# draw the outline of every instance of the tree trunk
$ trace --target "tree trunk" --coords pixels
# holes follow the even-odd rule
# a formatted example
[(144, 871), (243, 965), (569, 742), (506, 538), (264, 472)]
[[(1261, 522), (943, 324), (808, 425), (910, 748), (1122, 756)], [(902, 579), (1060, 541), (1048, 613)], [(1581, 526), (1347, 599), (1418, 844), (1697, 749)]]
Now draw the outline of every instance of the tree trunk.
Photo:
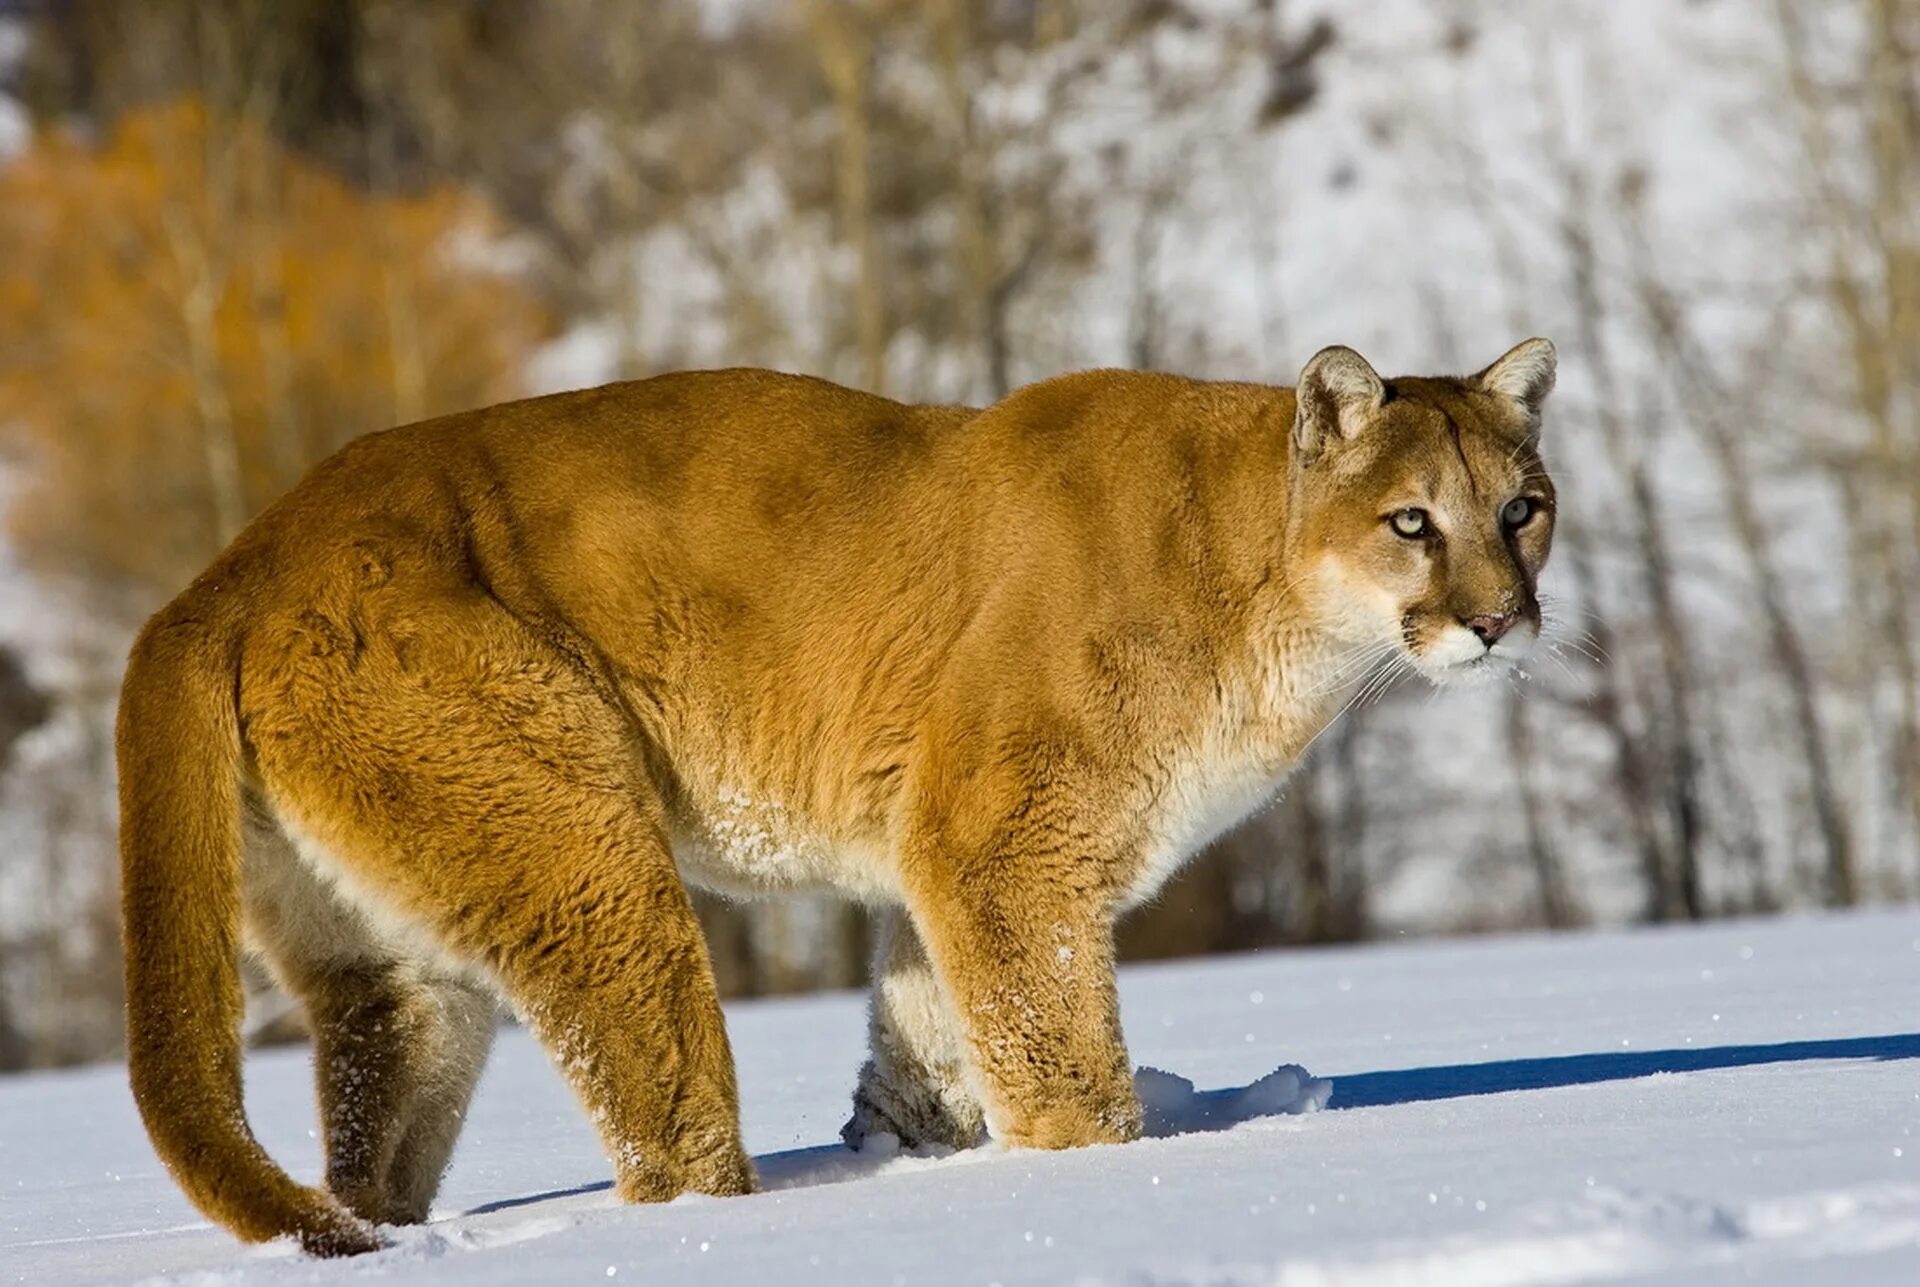
[(887, 391), (887, 329), (871, 194), (871, 92), (872, 41), (853, 13), (831, 0), (816, 0), (808, 9), (819, 64), (835, 102), (839, 131), (836, 147), (835, 186), (842, 235), (855, 252), (854, 321), (863, 385), (868, 391), (884, 395)]
[(1826, 902), (1836, 906), (1853, 905), (1860, 896), (1851, 829), (1841, 804), (1818, 705), (1818, 682), (1812, 661), (1793, 623), (1785, 580), (1774, 559), (1770, 526), (1762, 519), (1740, 431), (1723, 412), (1731, 403), (1686, 330), (1678, 306), (1650, 270), (1644, 239), (1636, 236), (1636, 279), (1663, 363), (1699, 411), (1697, 422), (1726, 483), (1726, 500), (1737, 543), (1750, 567), (1769, 651), (1787, 685), (1806, 772), (1809, 801), (1815, 820)]
[(1705, 911), (1698, 859), (1701, 834), (1698, 750), (1692, 699), (1694, 688), (1689, 641), (1673, 585), (1673, 562), (1660, 506), (1635, 437), (1620, 410), (1622, 395), (1603, 338), (1605, 310), (1596, 285), (1598, 272), (1589, 215), (1589, 195), (1583, 177), (1569, 167), (1562, 174), (1568, 208), (1563, 227), (1563, 245), (1568, 255), (1574, 295), (1576, 347), (1593, 380), (1598, 424), (1613, 466), (1627, 486), (1631, 534), (1653, 620), (1653, 634), (1662, 673), (1661, 702), (1670, 737), (1666, 802), (1671, 824), (1670, 859), (1662, 862), (1649, 907), (1654, 919), (1701, 918)]

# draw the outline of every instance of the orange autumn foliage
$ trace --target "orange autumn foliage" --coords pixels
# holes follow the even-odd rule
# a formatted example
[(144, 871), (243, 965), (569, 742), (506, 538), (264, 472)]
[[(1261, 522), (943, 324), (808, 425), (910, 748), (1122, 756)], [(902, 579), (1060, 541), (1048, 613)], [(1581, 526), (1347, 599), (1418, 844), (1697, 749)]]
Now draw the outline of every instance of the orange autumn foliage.
[(6, 515), (21, 558), (41, 572), (82, 578), (127, 611), (139, 614), (189, 580), (252, 513), (289, 487), (306, 467), (358, 434), (412, 419), (515, 397), (526, 358), (548, 323), (527, 290), (485, 260), (499, 230), (481, 200), (447, 188), (410, 196), (374, 195), (281, 146), (266, 130), (187, 101), (129, 114), (98, 144), (47, 130), (0, 172), (0, 427), (14, 461)]

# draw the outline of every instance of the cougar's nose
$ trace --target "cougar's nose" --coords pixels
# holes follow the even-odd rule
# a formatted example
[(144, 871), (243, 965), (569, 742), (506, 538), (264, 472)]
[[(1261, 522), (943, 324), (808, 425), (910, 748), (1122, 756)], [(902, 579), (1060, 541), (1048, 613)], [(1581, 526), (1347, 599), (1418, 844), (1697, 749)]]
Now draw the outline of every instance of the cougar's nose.
[(1489, 649), (1511, 630), (1520, 619), (1520, 614), (1515, 611), (1499, 615), (1480, 615), (1463, 618), (1462, 623), (1474, 632)]

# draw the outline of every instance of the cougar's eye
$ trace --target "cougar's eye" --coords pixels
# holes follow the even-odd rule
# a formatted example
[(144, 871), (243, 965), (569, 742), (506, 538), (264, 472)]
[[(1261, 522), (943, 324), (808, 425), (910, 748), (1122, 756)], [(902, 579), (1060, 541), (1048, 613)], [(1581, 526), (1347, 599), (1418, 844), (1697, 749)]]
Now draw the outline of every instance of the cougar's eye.
[(1430, 518), (1426, 511), (1418, 508), (1407, 508), (1395, 512), (1388, 516), (1388, 521), (1396, 534), (1406, 539), (1419, 539), (1429, 535), (1431, 531)]
[(1531, 497), (1522, 496), (1510, 500), (1501, 510), (1501, 520), (1508, 529), (1517, 529), (1527, 524), (1537, 513), (1539, 506), (1537, 501)]

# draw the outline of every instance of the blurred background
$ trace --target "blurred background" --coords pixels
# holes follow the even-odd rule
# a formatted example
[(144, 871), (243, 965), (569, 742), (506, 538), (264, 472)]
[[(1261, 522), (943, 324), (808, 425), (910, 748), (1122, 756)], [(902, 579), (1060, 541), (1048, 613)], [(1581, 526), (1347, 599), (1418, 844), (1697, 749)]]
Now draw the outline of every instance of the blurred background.
[[(512, 397), (691, 366), (756, 364), (815, 373), (904, 399), (989, 402), (1021, 383), (1072, 368), (1115, 364), (1286, 383), (1322, 344), (1351, 343), (1388, 374), (1477, 369), (1525, 335), (1553, 336), (1562, 360), (1545, 443), (1562, 488), (1562, 528), (1546, 586), (1568, 639), (1510, 692), (1389, 691), (1327, 732), (1282, 799), (1200, 859), (1123, 931), (1132, 958), (1432, 933), (1717, 917), (1920, 897), (1920, 0), (494, 0), (0, 0), (0, 1069), (111, 1057), (121, 1043), (110, 719), (131, 632), (310, 464), (361, 432)], [(701, 905), (724, 990), (734, 995), (853, 985), (864, 976), (865, 920), (838, 905)], [(264, 1040), (292, 1026), (263, 989), (251, 1021)]]

